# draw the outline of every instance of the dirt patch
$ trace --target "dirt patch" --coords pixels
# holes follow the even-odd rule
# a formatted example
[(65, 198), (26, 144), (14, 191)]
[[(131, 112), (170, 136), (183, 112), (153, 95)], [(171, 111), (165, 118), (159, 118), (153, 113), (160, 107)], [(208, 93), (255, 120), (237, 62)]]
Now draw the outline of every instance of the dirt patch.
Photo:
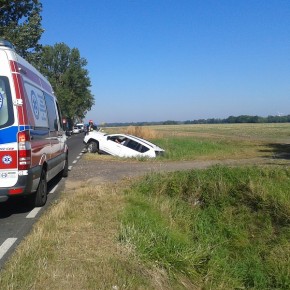
[(130, 179), (138, 177), (151, 172), (166, 172), (182, 170), (199, 169), (203, 169), (218, 164), (230, 166), (253, 165), (279, 165), (284, 166), (289, 163), (289, 160), (285, 160), (268, 158), (260, 158), (237, 160), (223, 160), (201, 161), (190, 161), (168, 162), (143, 162), (134, 160), (130, 161), (126, 161), (110, 158), (106, 160), (102, 158), (95, 160), (88, 160), (82, 157), (69, 173), (69, 177), (66, 181), (66, 185), (70, 188), (75, 188), (85, 183), (94, 184), (99, 184), (105, 182), (117, 182), (123, 179)]

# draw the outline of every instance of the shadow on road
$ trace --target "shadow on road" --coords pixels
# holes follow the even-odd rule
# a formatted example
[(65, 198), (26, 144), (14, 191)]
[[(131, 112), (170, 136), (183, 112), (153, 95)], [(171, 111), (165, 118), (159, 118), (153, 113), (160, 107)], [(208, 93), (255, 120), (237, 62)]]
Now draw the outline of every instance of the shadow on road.
[(29, 212), (34, 208), (30, 206), (29, 205), (24, 198), (12, 198), (5, 202), (1, 203), (0, 204), (0, 219), (9, 217), (10, 216), (14, 214), (27, 213)]
[[(28, 213), (34, 208), (28, 203), (26, 198), (22, 197), (15, 197), (10, 199), (9, 199), (5, 202), (0, 203), (0, 219), (8, 218), (10, 216), (16, 214)], [(56, 186), (62, 178), (61, 174), (59, 174), (48, 183), (48, 192), (50, 192), (54, 186)]]

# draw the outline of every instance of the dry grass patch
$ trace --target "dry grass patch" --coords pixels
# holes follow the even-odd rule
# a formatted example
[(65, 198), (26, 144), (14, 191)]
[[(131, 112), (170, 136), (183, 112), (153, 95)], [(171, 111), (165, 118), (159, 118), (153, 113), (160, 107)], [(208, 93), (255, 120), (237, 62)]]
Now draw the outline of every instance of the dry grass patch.
[(275, 142), (288, 142), (290, 136), (289, 127), (289, 123), (260, 123), (256, 124), (198, 124), (176, 125), (166, 125), (152, 126), (155, 131), (159, 133), (160, 131), (164, 137), (177, 136), (194, 136), (198, 137), (223, 138), (228, 138), (234, 140), (241, 140), (241, 139), (261, 141), (268, 142), (268, 141)]
[(154, 129), (146, 127), (140, 126), (130, 126), (125, 130), (125, 134), (129, 134), (132, 135), (145, 139), (153, 139), (157, 138), (158, 134), (157, 133)]
[[(154, 285), (160, 278), (152, 277), (153, 274), (137, 261), (133, 250), (120, 245), (118, 241), (119, 215), (124, 205), (124, 197), (120, 188), (124, 189), (126, 184), (122, 183), (122, 187), (115, 185), (106, 185), (91, 187), (86, 187), (74, 184), (67, 188), (67, 192), (62, 197), (59, 202), (54, 203), (45, 215), (44, 214), (34, 228), (32, 232), (19, 247), (14, 255), (2, 271), (0, 277), (1, 289), (114, 289), (157, 289)], [(162, 276), (162, 280), (167, 279)]]
[(158, 131), (158, 132), (155, 130), (153, 126), (129, 126), (127, 127), (119, 127), (109, 128), (105, 128), (104, 131), (112, 134), (113, 133), (128, 134), (136, 136), (141, 138), (151, 140), (149, 139), (154, 139), (162, 137), (162, 132)]

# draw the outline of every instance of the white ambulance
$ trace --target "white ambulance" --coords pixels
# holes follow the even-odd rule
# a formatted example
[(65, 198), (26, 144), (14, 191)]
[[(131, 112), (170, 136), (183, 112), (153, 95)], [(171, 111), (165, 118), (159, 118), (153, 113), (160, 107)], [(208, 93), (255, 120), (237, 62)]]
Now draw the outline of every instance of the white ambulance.
[(0, 202), (5, 202), (8, 198), (16, 196), (26, 196), (33, 206), (42, 206), (46, 203), (47, 197), (47, 182), (60, 173), (65, 177), (68, 175), (68, 150), (65, 133), (62, 127), (62, 120), (60, 110), (56, 98), (53, 93), (52, 88), (48, 81), (31, 65), (15, 52), (12, 45), (6, 40), (0, 39)]

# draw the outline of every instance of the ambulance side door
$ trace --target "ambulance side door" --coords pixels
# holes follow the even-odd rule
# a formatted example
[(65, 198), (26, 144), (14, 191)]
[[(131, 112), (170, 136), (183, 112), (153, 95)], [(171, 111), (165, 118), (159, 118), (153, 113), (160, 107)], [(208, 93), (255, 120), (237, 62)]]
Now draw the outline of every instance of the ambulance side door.
[(64, 154), (65, 149), (66, 137), (65, 133), (62, 128), (61, 123), (61, 119), (58, 108), (56, 104), (56, 98), (46, 93), (44, 93), (45, 97), (48, 115), (49, 130), (51, 146), (50, 159), (48, 163), (49, 164), (48, 179), (49, 180), (57, 174), (63, 169), (63, 163), (65, 159), (65, 152)]
[(51, 142), (50, 157), (48, 158), (52, 159), (56, 157), (59, 153), (60, 151), (60, 147), (58, 137), (58, 123), (56, 109), (54, 99), (53, 97), (45, 93), (44, 92), (48, 116), (49, 134), (50, 144)]

